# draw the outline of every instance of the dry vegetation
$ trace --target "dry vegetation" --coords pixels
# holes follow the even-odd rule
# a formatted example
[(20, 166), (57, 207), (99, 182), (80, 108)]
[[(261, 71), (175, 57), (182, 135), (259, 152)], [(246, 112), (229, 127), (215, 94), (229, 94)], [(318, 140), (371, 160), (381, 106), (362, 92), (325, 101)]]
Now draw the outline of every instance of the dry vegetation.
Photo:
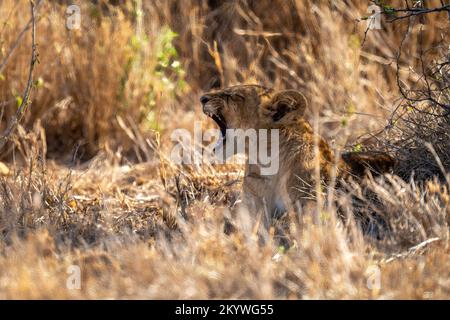
[[(365, 21), (354, 22), (368, 13), (366, 1), (187, 1), (129, 1), (81, 1), (81, 29), (66, 29), (66, 1), (44, 1), (37, 10), (36, 39), (40, 62), (35, 67), (31, 104), (7, 145), (1, 151), (0, 176), (0, 299), (85, 298), (230, 298), (277, 299), (354, 298), (358, 299), (423, 298), (450, 298), (450, 258), (449, 243), (450, 205), (450, 119), (434, 105), (399, 98), (395, 57), (408, 26), (407, 19), (391, 23), (382, 20), (383, 30), (370, 30), (364, 43)], [(324, 202), (323, 206), (296, 216), (293, 212), (287, 222), (292, 246), (288, 249), (279, 246), (273, 229), (264, 233), (246, 212), (232, 213), (231, 208), (239, 197), (241, 170), (239, 166), (178, 167), (169, 161), (170, 133), (177, 128), (193, 129), (193, 120), (201, 119), (205, 128), (215, 126), (200, 112), (199, 94), (217, 84), (224, 86), (238, 83), (258, 83), (277, 88), (298, 88), (311, 100), (310, 121), (317, 110), (320, 116), (320, 132), (338, 149), (385, 148), (403, 161), (394, 174), (350, 186)], [(413, 20), (398, 63), (401, 86), (409, 88), (420, 78), (422, 48), (436, 47), (445, 40), (448, 58), (448, 17), (444, 11)], [(30, 36), (27, 32), (0, 73), (1, 132), (17, 109), (25, 85), (30, 58)], [(4, 0), (0, 2), (0, 63), (4, 60), (30, 18), (29, 1)], [(384, 217), (389, 231), (381, 240), (362, 234), (353, 215), (375, 212)], [(67, 289), (68, 267), (75, 264), (81, 267), (81, 289)], [(381, 287), (370, 286), (379, 269)], [(439, 92), (449, 106), (448, 86)], [(429, 64), (440, 56), (435, 52), (427, 57)], [(336, 203), (347, 218), (337, 218)], [(439, 6), (441, 1), (429, 1), (429, 6)], [(402, 6), (404, 1), (393, 1), (392, 6)], [(443, 68), (444, 78), (450, 73), (448, 66)], [(224, 233), (231, 223), (235, 230)]]

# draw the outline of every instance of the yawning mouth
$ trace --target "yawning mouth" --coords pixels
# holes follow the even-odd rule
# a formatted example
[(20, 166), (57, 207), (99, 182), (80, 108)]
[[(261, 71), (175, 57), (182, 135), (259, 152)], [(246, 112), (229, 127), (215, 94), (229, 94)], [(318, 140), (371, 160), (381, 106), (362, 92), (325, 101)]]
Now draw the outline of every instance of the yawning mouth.
[(227, 125), (225, 120), (223, 116), (219, 113), (206, 113), (206, 115), (213, 119), (216, 123), (219, 126), (221, 135), (214, 149), (216, 150), (225, 144), (226, 140), (226, 135)]

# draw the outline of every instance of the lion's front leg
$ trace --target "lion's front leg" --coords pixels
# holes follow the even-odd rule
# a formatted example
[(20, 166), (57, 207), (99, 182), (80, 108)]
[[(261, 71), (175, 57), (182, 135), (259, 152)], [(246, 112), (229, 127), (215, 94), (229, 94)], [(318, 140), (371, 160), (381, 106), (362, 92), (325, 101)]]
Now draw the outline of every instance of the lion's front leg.
[(270, 227), (272, 215), (276, 208), (273, 202), (272, 197), (268, 192), (269, 190), (266, 182), (263, 177), (257, 176), (248, 175), (244, 177), (243, 188), (242, 204), (244, 208), (248, 211), (251, 216), (256, 219), (263, 222), (264, 226), (268, 229)]

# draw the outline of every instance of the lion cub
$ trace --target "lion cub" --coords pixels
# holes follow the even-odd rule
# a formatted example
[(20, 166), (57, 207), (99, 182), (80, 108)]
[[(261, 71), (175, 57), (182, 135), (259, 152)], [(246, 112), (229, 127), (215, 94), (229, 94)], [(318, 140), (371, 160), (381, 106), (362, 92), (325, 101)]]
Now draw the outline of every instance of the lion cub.
[[(298, 205), (305, 205), (314, 198), (316, 184), (315, 179), (315, 168), (314, 133), (310, 125), (303, 116), (307, 106), (307, 100), (300, 92), (293, 90), (275, 91), (271, 89), (256, 85), (239, 85), (204, 94), (200, 100), (203, 107), (203, 112), (214, 120), (220, 128), (221, 134), (218, 145), (222, 149), (228, 144), (236, 141), (228, 141), (230, 129), (239, 129), (237, 136), (251, 132), (249, 129), (260, 131), (265, 128), (264, 133), (271, 137), (270, 133), (276, 129), (277, 137), (278, 153), (269, 155), (278, 162), (278, 171), (263, 174), (263, 165), (261, 161), (249, 161), (251, 149), (248, 144), (244, 148), (247, 158), (243, 186), (243, 204), (253, 213), (265, 213), (265, 224), (269, 223), (270, 218), (274, 217), (288, 210), (296, 209)], [(366, 168), (370, 168), (375, 172), (380, 171), (384, 172), (393, 165), (393, 158), (383, 153), (375, 153), (364, 152), (344, 154), (338, 165), (338, 178), (352, 174), (363, 175)], [(329, 146), (323, 138), (319, 137), (318, 142), (321, 182), (325, 185), (330, 179), (334, 162), (334, 156)], [(271, 153), (274, 141), (270, 141), (258, 146), (266, 149), (267, 153)]]

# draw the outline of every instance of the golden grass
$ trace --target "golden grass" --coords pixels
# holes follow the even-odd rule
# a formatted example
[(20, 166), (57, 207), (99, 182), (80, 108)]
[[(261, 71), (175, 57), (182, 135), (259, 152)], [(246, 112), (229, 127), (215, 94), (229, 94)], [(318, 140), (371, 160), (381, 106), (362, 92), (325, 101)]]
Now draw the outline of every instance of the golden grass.
[[(11, 142), (2, 153), (2, 172), (0, 179), (0, 299), (196, 298), (307, 299), (448, 299), (450, 295), (450, 261), (449, 248), (450, 200), (449, 185), (436, 179), (423, 183), (405, 182), (394, 175), (347, 186), (347, 192), (335, 195), (345, 219), (338, 219), (334, 203), (324, 203), (322, 208), (288, 218), (286, 235), (293, 245), (287, 250), (279, 246), (275, 230), (261, 231), (248, 213), (228, 210), (239, 197), (241, 170), (240, 166), (178, 167), (166, 159), (170, 150), (170, 133), (177, 128), (193, 129), (193, 121), (200, 118), (205, 128), (214, 126), (201, 114), (198, 98), (214, 79), (228, 85), (242, 82), (302, 90), (310, 99), (310, 121), (315, 109), (320, 111), (320, 132), (340, 150), (352, 146), (361, 135), (383, 129), (398, 95), (393, 59), (406, 27), (404, 23), (384, 25), (384, 30), (369, 32), (365, 45), (361, 46), (366, 23), (355, 24), (355, 19), (366, 15), (367, 4), (361, 1), (283, 1), (231, 1), (221, 5), (215, 1), (123, 1), (118, 7), (101, 0), (98, 6), (83, 1), (81, 29), (66, 30), (64, 13), (66, 6), (56, 1), (43, 2), (37, 27), (39, 59), (30, 109)], [(0, 77), (0, 102), (7, 101), (1, 121), (1, 130), (15, 110), (17, 95), (23, 90), (29, 58), (29, 37), (24, 38)], [(0, 62), (28, 21), (28, 2), (7, 0), (0, 3)], [(353, 215), (357, 212), (379, 212), (392, 230), (385, 239), (378, 240), (362, 234)], [(412, 29), (401, 64), (405, 84), (416, 77), (403, 71), (418, 66), (418, 28)], [(424, 45), (431, 45), (439, 40), (439, 29), (449, 25), (444, 14), (427, 17), (427, 34)], [(73, 265), (81, 267), (81, 289), (67, 289), (68, 268)], [(446, 166), (450, 158), (444, 149), (436, 149)], [(378, 147), (390, 136), (365, 142)], [(350, 194), (359, 199), (357, 210)], [(179, 34), (172, 42), (171, 29)], [(234, 232), (223, 232), (232, 224)], [(428, 154), (427, 162), (436, 160)]]

